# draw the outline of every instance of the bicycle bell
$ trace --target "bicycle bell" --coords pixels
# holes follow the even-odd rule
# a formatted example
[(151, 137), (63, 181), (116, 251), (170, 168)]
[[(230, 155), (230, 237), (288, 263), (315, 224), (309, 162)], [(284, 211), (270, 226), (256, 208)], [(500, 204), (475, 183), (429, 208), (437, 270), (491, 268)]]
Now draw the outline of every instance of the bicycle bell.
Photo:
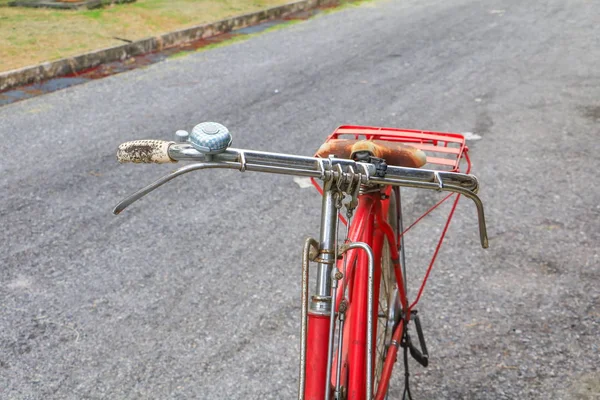
[(232, 137), (228, 129), (221, 124), (213, 122), (204, 122), (195, 126), (187, 139), (192, 146), (198, 151), (208, 155), (222, 153), (232, 144)]

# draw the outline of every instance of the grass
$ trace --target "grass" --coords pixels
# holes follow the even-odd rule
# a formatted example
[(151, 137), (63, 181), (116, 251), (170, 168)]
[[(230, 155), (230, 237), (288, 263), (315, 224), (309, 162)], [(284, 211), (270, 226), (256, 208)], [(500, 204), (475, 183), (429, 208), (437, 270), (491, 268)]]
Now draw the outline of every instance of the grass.
[(132, 41), (155, 35), (204, 23), (217, 21), (229, 17), (287, 3), (291, 0), (138, 0), (134, 3), (116, 5), (100, 9), (80, 11), (5, 7), (9, 0), (0, 0), (0, 72), (54, 60), (124, 43), (121, 39)]

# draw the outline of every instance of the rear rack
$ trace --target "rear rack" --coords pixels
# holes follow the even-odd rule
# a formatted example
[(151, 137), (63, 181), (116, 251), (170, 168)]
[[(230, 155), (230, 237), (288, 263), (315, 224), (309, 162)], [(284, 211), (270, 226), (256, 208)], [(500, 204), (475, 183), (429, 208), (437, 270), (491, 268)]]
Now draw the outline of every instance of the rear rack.
[[(342, 125), (326, 138), (326, 142), (337, 139), (355, 139), (378, 140), (400, 143), (420, 149), (426, 154), (427, 162), (422, 168), (414, 169), (412, 171), (428, 170), (436, 174), (443, 174), (448, 172), (455, 173), (469, 174), (471, 170), (471, 161), (469, 157), (464, 135), (456, 133), (439, 132), (420, 130), (349, 125)], [(403, 234), (428, 214), (452, 196), (447, 196), (432, 207), (414, 222)], [(319, 181), (313, 177), (311, 180), (313, 185), (322, 196), (323, 188)], [(480, 235), (482, 246), (487, 249), (488, 243), (486, 233)], [(454, 199), (454, 205), (446, 224), (450, 222), (460, 194)], [(347, 224), (346, 219), (340, 214), (341, 223)], [(480, 233), (485, 230), (485, 225), (480, 225)], [(440, 239), (440, 244), (443, 239), (443, 234)], [(434, 254), (432, 262), (436, 259)]]
[(362, 126), (348, 125), (343, 125), (336, 129), (326, 140), (326, 142), (335, 139), (356, 139), (379, 140), (398, 142), (417, 148), (425, 152), (427, 159), (427, 163), (424, 168), (435, 170), (439, 170), (453, 172), (470, 173), (471, 167), (471, 163), (468, 154), (468, 148), (465, 143), (465, 139), (462, 134), (416, 130)]

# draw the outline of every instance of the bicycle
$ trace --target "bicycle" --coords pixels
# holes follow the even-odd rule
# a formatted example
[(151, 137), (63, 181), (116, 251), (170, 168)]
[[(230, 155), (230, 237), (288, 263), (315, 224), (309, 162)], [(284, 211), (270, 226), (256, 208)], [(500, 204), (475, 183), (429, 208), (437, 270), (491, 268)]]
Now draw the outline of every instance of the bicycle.
[[(332, 133), (313, 157), (230, 148), (231, 136), (224, 126), (214, 123), (201, 123), (190, 133), (178, 130), (175, 141), (141, 140), (120, 145), (116, 156), (120, 162), (148, 163), (195, 162), (172, 172), (121, 201), (113, 211), (118, 214), (135, 201), (178, 176), (201, 169), (224, 168), (310, 177), (322, 196), (320, 239), (309, 238), (305, 241), (302, 260), (302, 302), (298, 400), (386, 399), (398, 351), (402, 346), (405, 369), (405, 384), (403, 398), (411, 399), (408, 376), (408, 353), (423, 366), (428, 366), (429, 357), (416, 305), (420, 298), (461, 195), (471, 199), (477, 208), (480, 241), (483, 248), (488, 247), (483, 205), (478, 196), (479, 182), (470, 172), (471, 163), (464, 137), (459, 134), (414, 130), (357, 126), (341, 126)], [(404, 234), (427, 215), (454, 196), (451, 209), (416, 297), (409, 303), (407, 292)], [(400, 186), (450, 192), (408, 227), (404, 227)], [(317, 263), (315, 290), (309, 297), (309, 272), (311, 263)], [(414, 322), (419, 345), (413, 343), (408, 329), (410, 322)], [(340, 222), (346, 226), (346, 237), (339, 242)]]

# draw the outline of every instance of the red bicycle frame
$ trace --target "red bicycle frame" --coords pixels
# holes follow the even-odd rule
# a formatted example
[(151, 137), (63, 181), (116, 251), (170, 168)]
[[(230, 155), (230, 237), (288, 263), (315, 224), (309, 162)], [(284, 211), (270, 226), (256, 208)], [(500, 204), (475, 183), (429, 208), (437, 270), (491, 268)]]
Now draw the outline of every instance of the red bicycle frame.
[[(383, 366), (376, 393), (367, 393), (367, 307), (369, 282), (366, 253), (358, 249), (348, 251), (345, 261), (337, 261), (338, 270), (343, 271), (343, 265), (347, 266), (336, 292), (334, 313), (338, 312), (343, 299), (347, 308), (346, 322), (342, 332), (342, 348), (335, 360), (328, 363), (328, 344), (332, 341), (330, 334), (335, 328), (330, 314), (308, 313), (306, 381), (304, 393), (306, 400), (329, 399), (337, 381), (346, 389), (346, 398), (350, 400), (370, 400), (373, 395), (379, 400), (385, 397), (399, 345), (405, 328), (410, 320), (411, 311), (419, 300), (460, 197), (456, 195), (444, 228), (415, 300), (410, 305), (405, 292), (405, 285), (398, 253), (400, 238), (426, 215), (455, 194), (450, 194), (432, 207), (403, 232), (393, 232), (393, 228), (388, 224), (389, 198), (392, 188), (388, 187), (381, 192), (377, 191), (360, 195), (355, 215), (349, 228), (348, 239), (351, 243), (362, 242), (372, 249), (374, 262), (373, 287), (373, 298), (378, 300), (381, 274), (381, 256), (384, 243), (388, 240), (403, 318), (396, 324)], [(327, 140), (348, 136), (403, 142), (427, 152), (428, 163), (440, 166), (442, 170), (459, 171), (461, 161), (466, 160), (466, 173), (470, 172), (470, 162), (462, 135), (436, 132), (350, 126), (341, 126)], [(372, 320), (377, 321), (379, 304), (374, 303)], [(375, 342), (371, 351), (372, 356), (371, 365), (376, 361)], [(325, 195), (328, 189), (322, 188), (313, 181), (321, 193)], [(377, 323), (373, 327), (372, 337), (377, 337)], [(326, 370), (330, 364), (332, 371)]]
[[(348, 282), (343, 282), (336, 295), (338, 298), (344, 296), (344, 286), (349, 287), (347, 299), (349, 312), (343, 343), (347, 343), (347, 348), (343, 349), (341, 363), (346, 366), (347, 374), (347, 399), (361, 400), (366, 398), (366, 373), (367, 300), (368, 276), (366, 254), (357, 250), (351, 250), (346, 263), (348, 267), (344, 278)], [(374, 262), (374, 288), (373, 295), (374, 299), (379, 299), (379, 285), (381, 274), (381, 257), (384, 240), (384, 234), (380, 224), (382, 218), (377, 218), (377, 214), (386, 214), (382, 221), (387, 221), (387, 216), (389, 201), (381, 199), (381, 193), (371, 193), (359, 197), (359, 204), (356, 211), (355, 224), (350, 225), (349, 240), (353, 242), (362, 242), (373, 248)], [(377, 322), (378, 312), (378, 304), (375, 304), (372, 319)], [(377, 325), (376, 322), (373, 326), (373, 337), (377, 338)], [(374, 342), (372, 352), (374, 358), (376, 355)]]
[[(122, 144), (117, 151), (118, 161), (139, 163), (196, 161), (164, 176), (119, 202), (113, 212), (117, 215), (134, 202), (176, 177), (193, 171), (211, 168), (225, 168), (309, 177), (322, 180), (324, 187), (317, 186), (323, 196), (320, 239), (307, 239), (304, 250), (302, 276), (302, 320), (300, 366), (300, 398), (306, 400), (327, 400), (333, 396), (355, 400), (371, 400), (374, 393), (373, 370), (377, 350), (388, 351), (382, 366), (375, 395), (377, 400), (382, 399), (385, 395), (399, 343), (403, 339), (411, 347), (408, 334), (405, 330), (415, 305), (419, 300), (460, 196), (464, 195), (475, 202), (478, 212), (480, 240), (484, 248), (488, 246), (483, 206), (477, 195), (479, 185), (476, 178), (469, 175), (470, 163), (464, 138), (461, 134), (356, 126), (341, 126), (326, 140), (337, 139), (345, 135), (355, 139), (379, 140), (406, 143), (427, 153), (427, 168), (419, 169), (385, 165), (382, 159), (369, 158), (367, 163), (331, 156), (327, 161), (321, 158), (229, 148), (214, 154), (206, 152), (188, 140), (178, 143), (153, 140), (139, 140)], [(444, 228), (416, 298), (409, 306), (398, 251), (402, 236), (425, 216), (454, 195), (456, 196)], [(389, 220), (391, 186), (416, 188), (451, 192), (405, 230), (398, 217), (396, 229), (404, 230), (394, 232)], [(389, 244), (389, 254), (385, 253), (386, 267), (392, 266), (398, 292), (398, 299), (387, 296), (388, 310), (383, 348), (372, 341), (377, 336), (378, 304), (382, 270), (381, 260), (386, 240)], [(338, 246), (338, 220), (346, 221), (339, 215), (344, 195), (352, 195), (349, 210), (355, 213), (348, 234), (348, 242)], [(318, 263), (315, 291), (308, 306), (308, 273), (310, 260)], [(425, 366), (427, 362), (413, 345), (410, 349), (412, 355)], [(426, 354), (418, 317), (414, 317), (422, 350)], [(399, 191), (394, 190), (397, 200), (396, 211), (400, 211)], [(337, 355), (333, 354), (336, 330), (337, 334)], [(384, 283), (392, 280), (387, 267)], [(466, 165), (466, 175), (459, 168)], [(343, 262), (337, 257), (343, 253)], [(391, 329), (391, 341), (387, 332)]]
[[(343, 335), (342, 359), (334, 362), (334, 366), (341, 362), (340, 384), (347, 389), (347, 399), (362, 400), (366, 398), (367, 317), (368, 283), (367, 254), (358, 249), (348, 250), (346, 262), (338, 260), (338, 269), (343, 272), (345, 263), (347, 267), (336, 294), (337, 313), (342, 299), (346, 300), (348, 310)], [(350, 242), (361, 242), (367, 245), (373, 250), (374, 268), (373, 282), (377, 283), (373, 287), (373, 298), (379, 298), (379, 284), (381, 276), (381, 257), (384, 241), (390, 240), (393, 260), (398, 258), (398, 253), (395, 247), (395, 235), (387, 221), (389, 201), (381, 197), (389, 198), (391, 187), (385, 193), (378, 192), (361, 195), (353, 222), (349, 229), (348, 238)], [(331, 317), (309, 312), (308, 319), (307, 362), (305, 400), (325, 399), (326, 390), (333, 390), (337, 376), (334, 369), (329, 389), (324, 384), (327, 373), (327, 349)], [(374, 304), (372, 320), (377, 321), (378, 307)], [(377, 337), (377, 324), (374, 324), (373, 337)], [(376, 343), (373, 343), (373, 357), (376, 356), (375, 348)], [(397, 277), (402, 282), (401, 273)]]

